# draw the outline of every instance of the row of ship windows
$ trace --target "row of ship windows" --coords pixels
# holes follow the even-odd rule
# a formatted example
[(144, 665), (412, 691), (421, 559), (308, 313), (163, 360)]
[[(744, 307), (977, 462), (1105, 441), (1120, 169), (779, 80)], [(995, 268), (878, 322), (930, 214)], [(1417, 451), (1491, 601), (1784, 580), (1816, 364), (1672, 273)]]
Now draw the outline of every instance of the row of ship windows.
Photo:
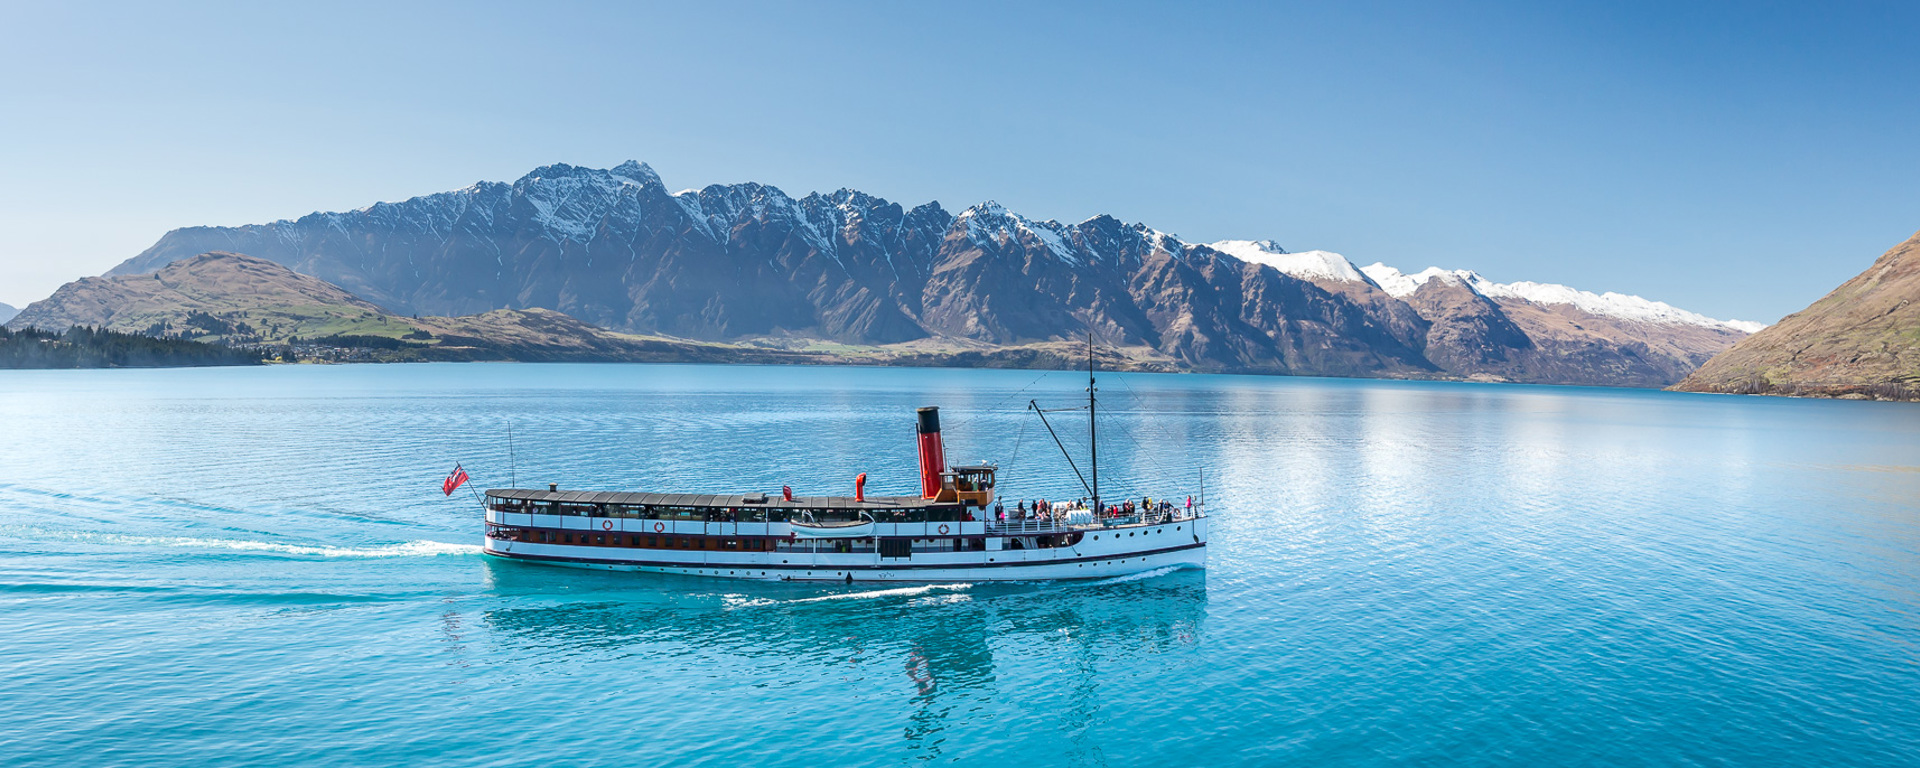
[[(674, 536), (489, 526), (488, 536), (500, 540), (538, 543), (659, 549), (853, 553), (874, 552), (876, 547), (872, 539), (844, 540), (794, 540), (771, 537), (730, 538), (705, 536)], [(904, 556), (908, 553), (983, 551), (986, 547), (983, 539), (941, 538), (937, 539), (885, 539), (876, 548), (885, 556)], [(1082, 533), (1007, 538), (1005, 549), (1048, 548), (1070, 546), (1078, 542)], [(1166, 532), (1162, 528), (1126, 532), (1127, 536)], [(1111, 535), (1118, 539), (1121, 533), (1114, 531)], [(1174, 526), (1175, 532), (1184, 526)]]

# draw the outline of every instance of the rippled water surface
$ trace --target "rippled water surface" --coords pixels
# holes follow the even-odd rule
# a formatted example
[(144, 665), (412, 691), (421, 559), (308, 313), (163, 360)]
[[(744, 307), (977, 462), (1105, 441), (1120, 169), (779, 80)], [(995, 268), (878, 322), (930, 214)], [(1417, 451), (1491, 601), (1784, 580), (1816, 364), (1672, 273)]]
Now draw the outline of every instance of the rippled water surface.
[[(439, 479), (459, 460), (480, 484), (650, 490), (846, 492), (864, 470), (875, 493), (907, 493), (915, 486), (912, 407), (943, 406), (950, 458), (998, 460), (1006, 495), (1078, 497), (1071, 471), (1024, 405), (1070, 406), (1084, 384), (1071, 373), (758, 367), (445, 365), (0, 373), (0, 766), (485, 764), (826, 766), (943, 763), (1011, 765), (1915, 765), (1920, 751), (1920, 407), (1565, 388), (1237, 377), (1128, 375), (1101, 379), (1103, 487), (1177, 497), (1204, 487), (1215, 517), (1208, 568), (1083, 583), (821, 586), (582, 571), (487, 559), (478, 554), (480, 515), (472, 496), (441, 497)], [(1084, 451), (1083, 421), (1057, 414), (1070, 450)]]

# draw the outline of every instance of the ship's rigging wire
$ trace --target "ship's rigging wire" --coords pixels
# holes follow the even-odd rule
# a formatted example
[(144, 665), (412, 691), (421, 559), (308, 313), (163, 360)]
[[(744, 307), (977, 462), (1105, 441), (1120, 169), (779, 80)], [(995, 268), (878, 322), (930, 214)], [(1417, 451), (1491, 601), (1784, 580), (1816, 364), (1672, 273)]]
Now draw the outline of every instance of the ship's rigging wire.
[[(1165, 477), (1174, 477), (1168, 471), (1168, 467), (1160, 461), (1157, 452), (1149, 450), (1131, 430), (1122, 430), (1133, 443), (1137, 453), (1144, 454), (1151, 465)], [(1126, 378), (1117, 370), (1113, 370), (1112, 378), (1119, 380), (1139, 410), (1136, 412), (1145, 416), (1149, 410), (1145, 399), (1132, 389)], [(1154, 424), (1152, 419), (1144, 418), (1147, 428), (1158, 432), (1161, 446), (1170, 446), (1175, 444), (1171, 430), (1162, 424)]]
[(1008, 468), (1011, 469), (1017, 465), (1020, 450), (1028, 420), (1024, 419), (1020, 419), (1020, 427), (1016, 436), (1016, 440), (1011, 457), (1008, 462)]
[[(1053, 370), (1044, 372), (1023, 386), (1011, 392), (997, 401), (948, 427), (949, 431), (957, 433), (988, 415), (1013, 412), (999, 410), (1008, 402), (1026, 393), (1049, 377), (1064, 371)], [(1164, 477), (1174, 477), (1168, 466), (1135, 432), (1142, 430), (1120, 429), (1131, 443), (1136, 453), (1145, 456), (1147, 462)], [(1146, 416), (1150, 410), (1146, 401), (1129, 383), (1117, 366), (1104, 372), (1120, 382), (1132, 401), (1137, 413)], [(1160, 441), (1157, 445), (1164, 447), (1176, 444), (1172, 431), (1165, 424), (1153, 423), (1155, 419), (1145, 418), (1144, 430), (1151, 430)], [(1021, 418), (1012, 455), (1008, 462), (1008, 470), (1016, 466), (1028, 421)], [(1085, 405), (1067, 408), (1045, 409), (1045, 412), (1085, 410)], [(1115, 357), (1119, 358), (1118, 348), (1112, 345), (1101, 345), (1111, 347)], [(1027, 410), (1041, 411), (1036, 407), (1030, 406)]]
[(1014, 391), (993, 404), (949, 426), (948, 429), (956, 431), (989, 414), (994, 413), (1010, 400), (1021, 395), (1048, 377), (1061, 372), (1049, 370), (1044, 372), (1026, 385)]

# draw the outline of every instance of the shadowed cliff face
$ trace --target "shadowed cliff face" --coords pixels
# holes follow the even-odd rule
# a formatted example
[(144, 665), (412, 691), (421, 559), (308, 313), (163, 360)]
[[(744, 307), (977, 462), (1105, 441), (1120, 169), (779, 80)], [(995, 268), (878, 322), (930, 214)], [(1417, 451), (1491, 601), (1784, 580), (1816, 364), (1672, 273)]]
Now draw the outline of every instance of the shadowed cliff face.
[(1507, 316), (1496, 302), (1461, 284), (1436, 279), (1428, 281), (1407, 298), (1408, 305), (1429, 322), (1424, 351), (1428, 359), (1446, 370), (1458, 372), (1486, 372), (1511, 369), (1518, 356), (1533, 347), (1531, 340)]
[(1094, 333), (1107, 343), (1146, 350), (1189, 369), (1345, 376), (1482, 376), (1544, 382), (1662, 385), (1680, 378), (1618, 377), (1620, 345), (1596, 337), (1567, 339), (1554, 364), (1520, 365), (1510, 352), (1540, 348), (1482, 295), (1397, 299), (1370, 282), (1307, 279), (1104, 215), (1076, 224), (1029, 220), (990, 202), (953, 214), (934, 202), (912, 208), (851, 190), (793, 198), (772, 187), (748, 183), (671, 193), (647, 166), (630, 162), (609, 170), (545, 166), (510, 184), (493, 183), (345, 212), (232, 228), (178, 229), (108, 274), (140, 274), (207, 250), (238, 250), (322, 279), (396, 314), (470, 315), (497, 309), (549, 308), (611, 330), (713, 341), (816, 339), (861, 346), (931, 342), (998, 347), (1054, 343)]
[(1745, 339), (1716, 356), (1674, 388), (1693, 391), (1913, 397), (1920, 388), (1920, 232), (1912, 237), (1883, 254), (1865, 271), (1842, 284), (1812, 305)]

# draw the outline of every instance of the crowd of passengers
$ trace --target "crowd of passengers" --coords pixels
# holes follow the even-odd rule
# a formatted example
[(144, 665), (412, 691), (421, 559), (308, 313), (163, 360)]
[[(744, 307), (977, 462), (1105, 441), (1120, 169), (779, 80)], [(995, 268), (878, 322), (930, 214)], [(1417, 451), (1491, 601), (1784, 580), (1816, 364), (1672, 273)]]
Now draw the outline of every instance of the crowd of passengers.
[[(1020, 500), (1010, 512), (1002, 502), (996, 502), (994, 510), (995, 519), (1000, 523), (1033, 521), (1042, 523), (1056, 519), (1064, 519), (1067, 512), (1089, 509), (1090, 505), (1085, 497), (1078, 500), (1058, 503), (1044, 499)], [(1137, 502), (1131, 499), (1107, 505), (1101, 516), (1109, 520), (1139, 517), (1145, 520), (1161, 520), (1172, 519), (1179, 508), (1170, 500), (1144, 497)], [(1193, 516), (1195, 504), (1192, 496), (1185, 499), (1185, 512), (1187, 517)]]

